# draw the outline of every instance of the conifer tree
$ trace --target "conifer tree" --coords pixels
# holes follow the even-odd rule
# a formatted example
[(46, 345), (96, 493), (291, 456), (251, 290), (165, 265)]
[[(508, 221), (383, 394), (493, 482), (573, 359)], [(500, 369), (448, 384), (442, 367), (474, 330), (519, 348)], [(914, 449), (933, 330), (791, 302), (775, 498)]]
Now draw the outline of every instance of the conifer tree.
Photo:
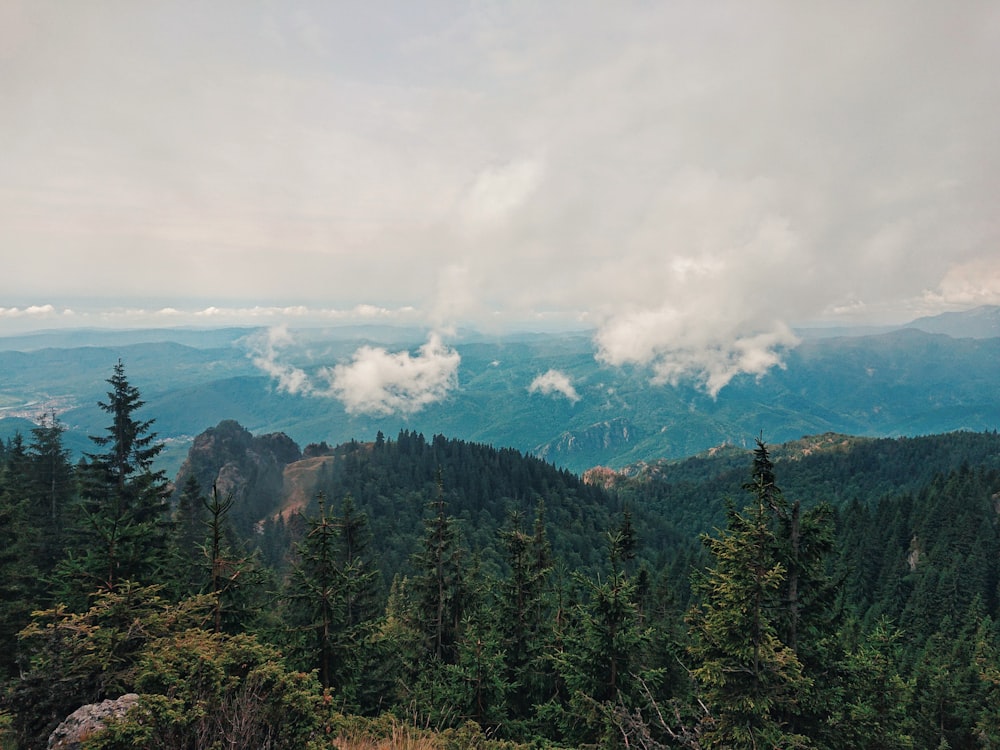
[(456, 663), (447, 666), (446, 673), (451, 683), (450, 697), (460, 717), (477, 723), (482, 728), (493, 729), (503, 724), (507, 717), (507, 701), (513, 687), (505, 680), (504, 657), (494, 618), (490, 618), (488, 612), (480, 610), (472, 617), (467, 617), (463, 625), (462, 637), (458, 645)]
[(31, 547), (37, 538), (31, 527), (27, 503), (28, 460), (22, 437), (18, 434), (8, 442), (0, 466), (0, 682), (16, 673), (15, 648), (18, 631), (28, 623), (30, 613), (34, 607), (37, 573), (32, 563)]
[(423, 634), (426, 654), (437, 662), (454, 663), (456, 656), (455, 648), (459, 639), (466, 602), (466, 586), (464, 571), (464, 551), (459, 542), (458, 530), (454, 519), (447, 515), (442, 479), (438, 472), (436, 497), (432, 504), (433, 516), (425, 520), (425, 531), (421, 548), (413, 557), (413, 564), (417, 572), (411, 582), (415, 597), (416, 629)]
[(322, 686), (328, 687), (334, 684), (337, 652), (337, 632), (344, 619), (343, 598), (337, 594), (342, 585), (336, 563), (337, 530), (334, 521), (327, 514), (325, 497), (319, 495), (317, 516), (306, 519), (308, 526), (307, 534), (298, 548), (298, 558), (292, 567), (292, 575), (287, 596), (291, 606), (285, 618), (299, 635), (293, 650), (308, 661), (308, 668), (317, 668)]
[(790, 729), (816, 739), (828, 731), (826, 719), (832, 698), (823, 688), (830, 683), (829, 679), (816, 680), (811, 678), (821, 675), (829, 677), (829, 668), (839, 657), (837, 634), (840, 612), (840, 582), (832, 578), (827, 568), (834, 546), (832, 509), (822, 503), (805, 511), (798, 500), (789, 502), (777, 484), (773, 465), (766, 444), (758, 437), (754, 455), (751, 481), (744, 485), (744, 490), (763, 499), (774, 535), (776, 560), (783, 566), (785, 573), (778, 591), (778, 605), (773, 614), (777, 637), (794, 652), (806, 677), (810, 678), (808, 689), (803, 689), (791, 711), (781, 718)]
[(644, 679), (656, 683), (659, 676), (640, 661), (649, 641), (649, 633), (640, 627), (634, 581), (625, 573), (623, 539), (619, 530), (607, 536), (609, 569), (607, 578), (590, 579), (578, 574), (574, 577), (585, 589), (589, 598), (575, 607), (573, 623), (566, 633), (565, 648), (555, 657), (569, 693), (569, 700), (560, 723), (568, 741), (587, 743), (614, 736), (613, 716), (619, 704), (631, 705), (638, 696), (638, 687)]
[(322, 494), (317, 499), (318, 515), (306, 518), (307, 528), (306, 536), (298, 546), (287, 591), (286, 621), (293, 627), (293, 651), (306, 669), (318, 668), (322, 686), (334, 688), (342, 705), (353, 710), (364, 710), (372, 698), (365, 684), (365, 668), (372, 655), (371, 637), (374, 633), (375, 611), (375, 585), (378, 573), (366, 560), (367, 520), (356, 508), (350, 495), (343, 499), (340, 515), (329, 515), (325, 498)]
[(69, 450), (64, 447), (62, 437), (65, 428), (53, 413), (44, 415), (38, 425), (32, 429), (32, 439), (28, 447), (28, 457), (30, 477), (30, 504), (28, 509), (32, 527), (38, 531), (38, 538), (33, 557), (40, 576), (47, 577), (56, 565), (63, 548), (67, 512), (74, 495), (73, 468), (69, 459)]
[(233, 538), (229, 515), (234, 503), (234, 497), (230, 494), (223, 498), (219, 493), (217, 487), (213, 485), (211, 497), (200, 497), (206, 513), (205, 525), (207, 529), (206, 541), (201, 545), (204, 577), (203, 591), (211, 595), (213, 602), (213, 626), (216, 633), (241, 631), (258, 613), (256, 594), (265, 577), (255, 555), (246, 553), (241, 542)]
[[(539, 558), (535, 550), (536, 545), (544, 542), (544, 535), (540, 541), (522, 529), (522, 514), (514, 511), (510, 517), (510, 529), (501, 532), (506, 561), (510, 570), (508, 577), (498, 583), (499, 605), (499, 628), (505, 664), (504, 677), (514, 688), (510, 700), (512, 713), (516, 719), (527, 719), (534, 704), (545, 698), (539, 693), (538, 650), (542, 645), (544, 624), (541, 620), (543, 588), (550, 567), (539, 568)], [(548, 565), (544, 555), (540, 564)]]
[(741, 513), (730, 507), (727, 526), (718, 537), (702, 537), (714, 561), (712, 566), (694, 585), (702, 600), (689, 613), (693, 642), (689, 650), (696, 663), (692, 672), (711, 717), (703, 724), (703, 746), (707, 748), (807, 747), (807, 739), (787, 729), (786, 718), (797, 713), (797, 696), (811, 685), (794, 650), (779, 637), (779, 615), (787, 610), (782, 594), (787, 583), (787, 568), (780, 560), (780, 546), (773, 527), (771, 508), (776, 490), (769, 462), (756, 462), (753, 480), (747, 487), (753, 499)]
[(914, 747), (913, 739), (906, 731), (907, 720), (906, 703), (910, 687), (900, 674), (901, 643), (902, 633), (885, 618), (880, 618), (859, 644), (848, 653), (842, 667), (844, 678), (842, 699), (829, 706), (829, 722), (836, 732), (837, 742), (834, 746), (848, 750), (910, 750)]
[(204, 592), (208, 578), (206, 567), (202, 562), (205, 555), (208, 522), (207, 511), (208, 503), (196, 478), (191, 474), (187, 479), (178, 497), (177, 506), (173, 515), (173, 528), (168, 551), (168, 571), (169, 583), (178, 599)]
[(123, 362), (119, 360), (108, 383), (111, 387), (106, 401), (98, 404), (113, 420), (103, 435), (90, 437), (104, 452), (89, 454), (80, 468), (80, 499), (72, 549), (61, 565), (64, 587), (69, 595), (89, 594), (96, 589), (111, 589), (126, 579), (149, 583), (154, 581), (163, 565), (168, 535), (167, 498), (169, 490), (163, 471), (154, 469), (154, 462), (163, 447), (151, 430), (153, 420), (138, 420), (136, 413), (144, 404), (139, 392), (126, 378)]

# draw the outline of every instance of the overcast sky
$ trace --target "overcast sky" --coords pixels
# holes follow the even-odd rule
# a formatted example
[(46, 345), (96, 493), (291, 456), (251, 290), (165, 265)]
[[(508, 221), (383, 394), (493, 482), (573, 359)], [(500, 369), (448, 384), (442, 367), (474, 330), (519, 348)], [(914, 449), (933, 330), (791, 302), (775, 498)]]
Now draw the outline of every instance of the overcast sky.
[(434, 326), (593, 327), (598, 358), (611, 363), (654, 363), (665, 381), (691, 364), (752, 371), (772, 365), (775, 350), (794, 341), (787, 326), (813, 322), (898, 322), (934, 312), (1000, 303), (1000, 4), (993, 2), (561, 2), (292, 2), (145, 0), (137, 2), (2, 0), (0, 9), (0, 333), (65, 323), (131, 325), (335, 322), (362, 319)]

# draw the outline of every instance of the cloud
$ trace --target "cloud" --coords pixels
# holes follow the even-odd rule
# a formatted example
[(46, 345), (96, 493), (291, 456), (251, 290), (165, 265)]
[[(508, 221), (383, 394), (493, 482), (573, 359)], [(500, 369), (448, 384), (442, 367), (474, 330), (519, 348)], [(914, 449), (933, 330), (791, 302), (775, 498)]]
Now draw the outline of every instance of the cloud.
[(931, 309), (945, 307), (965, 308), (970, 306), (991, 305), (1000, 305), (1000, 257), (978, 259), (957, 265), (949, 269), (936, 290), (925, 292), (924, 298)]
[(579, 402), (580, 397), (572, 383), (571, 379), (566, 373), (551, 368), (543, 374), (536, 377), (528, 387), (528, 393), (540, 393), (544, 395), (561, 395), (573, 403)]
[(33, 318), (46, 318), (55, 316), (57, 313), (55, 307), (50, 304), (44, 305), (33, 305), (22, 308), (16, 307), (0, 307), (0, 318), (22, 318), (26, 317)]
[(768, 330), (752, 331), (743, 329), (735, 322), (716, 321), (714, 325), (699, 324), (682, 311), (666, 307), (656, 311), (644, 311), (618, 317), (600, 330), (595, 338), (598, 360), (617, 366), (630, 364), (651, 367), (653, 371), (652, 383), (675, 385), (685, 379), (693, 379), (713, 398), (737, 375), (746, 374), (761, 376), (774, 366), (782, 366), (781, 352), (798, 344), (798, 339), (785, 324), (776, 321)]
[(324, 375), (329, 381), (328, 393), (339, 399), (349, 413), (385, 415), (394, 413), (411, 414), (442, 400), (457, 386), (460, 357), (457, 351), (444, 345), (439, 335), (432, 333), (415, 357), (406, 351), (391, 353), (384, 348), (367, 346), (358, 348), (349, 364), (341, 364), (325, 370)]
[(320, 368), (314, 375), (289, 361), (289, 353), (297, 344), (286, 325), (272, 327), (249, 338), (247, 342), (253, 364), (276, 381), (278, 391), (296, 395), (339, 399), (349, 414), (411, 414), (442, 400), (457, 386), (460, 354), (444, 344), (439, 334), (432, 333), (414, 356), (408, 351), (390, 352), (383, 347), (364, 346), (357, 349), (349, 363)]
[(305, 371), (289, 363), (280, 361), (279, 352), (285, 347), (293, 343), (293, 338), (285, 325), (270, 328), (265, 332), (251, 337), (248, 342), (251, 352), (250, 357), (254, 365), (277, 381), (277, 390), (296, 395), (311, 395), (314, 391), (314, 385)]
[(541, 182), (544, 172), (543, 166), (539, 161), (531, 159), (516, 159), (504, 165), (486, 168), (478, 174), (465, 200), (463, 210), (466, 220), (473, 225), (496, 223), (506, 219), (529, 199)]

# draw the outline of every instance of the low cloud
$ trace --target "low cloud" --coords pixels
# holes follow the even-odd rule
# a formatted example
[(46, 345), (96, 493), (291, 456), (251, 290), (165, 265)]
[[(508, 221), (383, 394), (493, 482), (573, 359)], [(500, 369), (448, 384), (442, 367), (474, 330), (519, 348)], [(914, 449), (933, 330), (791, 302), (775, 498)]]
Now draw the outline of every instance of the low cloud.
[(664, 308), (658, 311), (644, 311), (616, 318), (603, 327), (595, 336), (598, 360), (616, 366), (629, 365), (650, 366), (653, 372), (651, 383), (676, 385), (683, 380), (693, 379), (713, 398), (739, 374), (762, 376), (771, 368), (783, 366), (782, 352), (798, 344), (799, 340), (787, 325), (775, 321), (761, 331), (722, 325), (698, 325), (681, 312), (671, 308)]
[(536, 377), (528, 387), (529, 393), (539, 393), (550, 396), (559, 395), (563, 396), (573, 403), (579, 401), (580, 397), (573, 385), (569, 376), (565, 373), (551, 368), (543, 374)]
[(411, 414), (444, 399), (457, 386), (460, 357), (458, 352), (444, 344), (439, 334), (432, 333), (414, 356), (409, 351), (391, 352), (382, 347), (362, 346), (355, 351), (349, 363), (322, 368), (313, 376), (303, 369), (289, 362), (287, 352), (296, 342), (285, 325), (273, 327), (249, 339), (250, 357), (254, 365), (277, 381), (277, 390), (292, 394), (336, 399), (342, 402), (348, 413), (386, 415), (395, 413)]
[(381, 347), (363, 346), (355, 352), (351, 362), (326, 369), (323, 374), (329, 379), (328, 393), (339, 399), (349, 413), (385, 415), (394, 413), (411, 414), (442, 400), (457, 386), (458, 370), (461, 358), (457, 351), (446, 346), (438, 334), (432, 334), (414, 357), (407, 351), (392, 353)]
[(248, 342), (251, 349), (251, 359), (254, 365), (277, 381), (277, 389), (291, 394), (308, 395), (315, 390), (307, 372), (289, 363), (280, 361), (279, 356), (280, 350), (294, 342), (293, 338), (285, 325), (270, 328), (266, 332), (253, 337)]
[(51, 305), (47, 304), (38, 306), (28, 306), (23, 308), (13, 307), (0, 307), (0, 318), (43, 317), (49, 317), (56, 314), (56, 309)]
[(463, 207), (465, 219), (471, 225), (491, 225), (506, 219), (525, 203), (537, 189), (544, 175), (544, 168), (541, 162), (531, 159), (518, 159), (503, 165), (488, 168), (480, 172), (470, 190)]

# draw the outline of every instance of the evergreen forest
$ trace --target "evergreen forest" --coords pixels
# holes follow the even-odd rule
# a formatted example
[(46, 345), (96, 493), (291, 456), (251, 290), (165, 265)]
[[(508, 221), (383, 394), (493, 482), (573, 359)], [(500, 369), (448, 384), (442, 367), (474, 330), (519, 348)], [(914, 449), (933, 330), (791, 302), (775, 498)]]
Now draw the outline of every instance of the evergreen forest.
[[(100, 405), (108, 425), (74, 463), (55, 413), (0, 446), (0, 746), (17, 750), (46, 748), (54, 728), (79, 707), (136, 693), (134, 706), (83, 741), (83, 748), (189, 750), (216, 748), (752, 748), (879, 749), (996, 748), (1000, 742), (1000, 442), (996, 431), (885, 439), (824, 435), (772, 447), (761, 434), (753, 450), (726, 448), (686, 460), (644, 464), (623, 472), (594, 469), (581, 477), (518, 451), (404, 430), (366, 442), (298, 446), (281, 434), (255, 438), (231, 420), (206, 431), (173, 481), (157, 466), (163, 447), (139, 389), (118, 360)], [(294, 475), (303, 489), (292, 503), (281, 491)]]

